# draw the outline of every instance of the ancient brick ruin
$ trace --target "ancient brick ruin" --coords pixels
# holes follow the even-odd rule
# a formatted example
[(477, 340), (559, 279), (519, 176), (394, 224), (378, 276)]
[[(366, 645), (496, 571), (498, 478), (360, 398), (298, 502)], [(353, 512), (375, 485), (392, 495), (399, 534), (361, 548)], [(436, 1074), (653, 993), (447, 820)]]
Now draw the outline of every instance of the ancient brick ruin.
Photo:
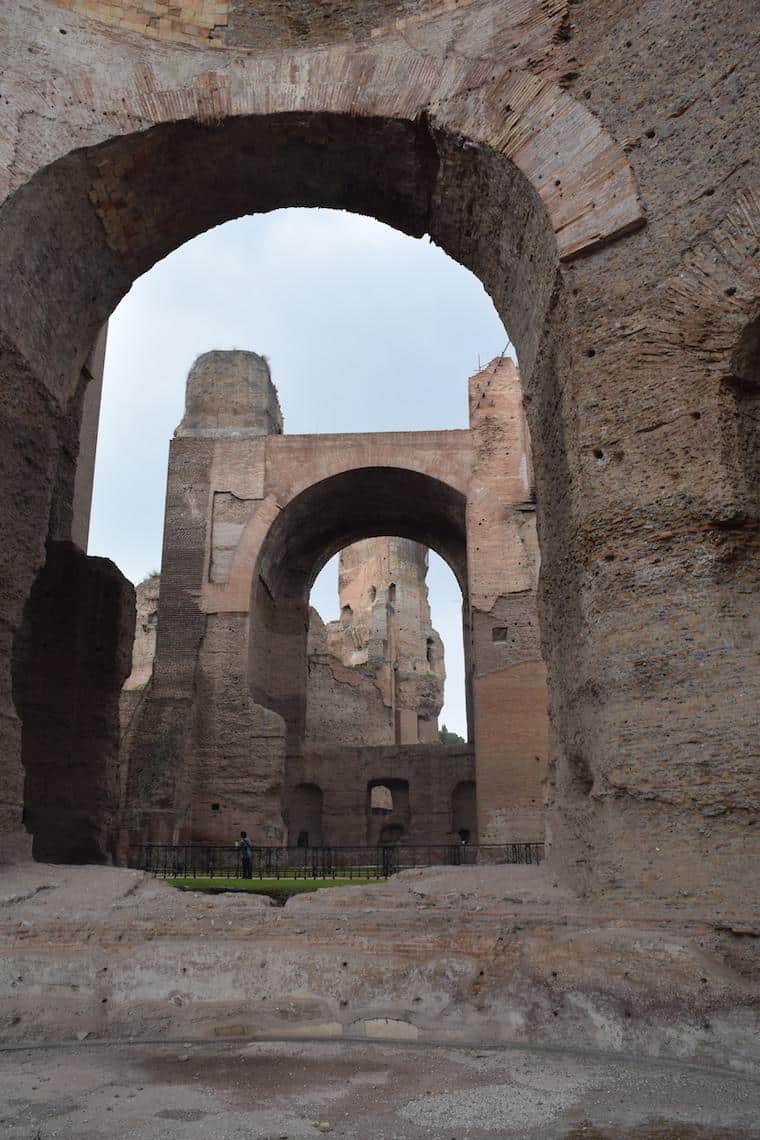
[(310, 745), (373, 745), (431, 743), (438, 741), (438, 716), (443, 705), (445, 670), (443, 642), (432, 624), (426, 580), (428, 561), (427, 549), (409, 539), (389, 538), (366, 539), (339, 552), (339, 588), (340, 618), (325, 625), (318, 612), (311, 608), (309, 618), (306, 720), (305, 739)]
[[(756, 3), (706, 0), (354, 0), (325, 4), (301, 0), (20, 0), (0, 6), (0, 384), (0, 473), (3, 531), (0, 577), (0, 851), (4, 876), (0, 1018), (9, 1040), (308, 1034), (543, 1043), (695, 1059), (757, 1074), (760, 815), (760, 544), (760, 204), (757, 153)], [(84, 555), (104, 324), (137, 278), (184, 242), (230, 219), (290, 206), (347, 209), (433, 241), (483, 283), (515, 347), (520, 373), (499, 362), (471, 380), (468, 431), (308, 437), (280, 435), (263, 361), (227, 358), (222, 405), (207, 381), (224, 363), (212, 354), (198, 364), (171, 456), (154, 666), (149, 687), (132, 688), (119, 752), (118, 700), (133, 643), (134, 591), (112, 563)], [(336, 814), (377, 825), (388, 788), (401, 827), (419, 810), (453, 825), (450, 784), (466, 760), (435, 761), (445, 796), (415, 806), (409, 770), (434, 789), (430, 745), (401, 701), (394, 743), (343, 747), (335, 773), (363, 773), (361, 805), (318, 796), (322, 743), (307, 747), (308, 589), (324, 560), (355, 542), (390, 535), (439, 551), (458, 576), (467, 620), (474, 778), (457, 793), (456, 815), (485, 842), (535, 827), (547, 840), (542, 868), (472, 866), (293, 900), (276, 912), (248, 900), (194, 900), (125, 867), (61, 866), (68, 860), (123, 861), (131, 840), (225, 834), (240, 820), (262, 840), (280, 843), (287, 829), (328, 834)], [(535, 711), (548, 695), (548, 723), (538, 744)], [(236, 805), (217, 834), (213, 802)], [(140, 627), (151, 638), (150, 599), (142, 596)], [(538, 795), (546, 756), (548, 805)]]
[[(470, 381), (471, 428), (465, 431), (288, 437), (267, 362), (252, 352), (210, 352), (197, 360), (188, 377), (185, 414), (170, 448), (162, 574), (139, 585), (134, 667), (122, 697), (122, 758), (126, 773), (119, 846), (121, 859), (146, 842), (228, 843), (243, 828), (260, 844), (373, 844), (390, 838), (438, 844), (485, 837), (490, 844), (542, 840), (547, 748), (546, 694), (536, 609), (538, 561), (531, 459), (517, 370), (509, 359), (496, 360)], [(443, 698), (443, 647), (431, 624), (426, 584), (427, 543), (447, 558), (462, 587), (472, 745), (440, 745), (437, 721)], [(341, 618), (326, 626), (309, 606), (309, 589), (321, 565), (339, 549)], [(505, 524), (483, 531), (506, 500), (512, 505)], [(493, 455), (493, 438), (504, 441), (504, 455)]]
[[(426, 233), (479, 276), (493, 298), (518, 352), (534, 451), (542, 560), (539, 606), (549, 689), (554, 794), (549, 833), (559, 868), (586, 890), (621, 882), (632, 894), (686, 890), (722, 897), (724, 883), (742, 881), (756, 798), (756, 669), (748, 656), (755, 622), (756, 450), (757, 201), (748, 168), (754, 139), (744, 44), (751, 13), (708, 3), (695, 18), (646, 9), (599, 16), (592, 8), (470, 0), (463, 4), (357, 3), (292, 20), (287, 10), (230, 0), (214, 12), (213, 29), (187, 6), (186, 19), (103, 4), (32, 0), (6, 15), (2, 33), (6, 59), (0, 225), (2, 372), (9, 397), (4, 415), (3, 479), (24, 500), (7, 531), (3, 607), (7, 645), (2, 826), (9, 851), (22, 842), (22, 733), (11, 682), (12, 642), (49, 542), (71, 534), (78, 433), (92, 347), (110, 311), (140, 273), (191, 236), (227, 218), (284, 205), (326, 205), (367, 213), (413, 234)], [(178, 620), (187, 616), (187, 652), (157, 678), (156, 730), (170, 754), (190, 724), (178, 725), (202, 619), (209, 620), (203, 654), (217, 653), (250, 603), (237, 566), (227, 582), (202, 581), (196, 536), (177, 535), (173, 551), (179, 577), (202, 591), (204, 613), (183, 615), (179, 595), (169, 605)], [(469, 582), (475, 627), (509, 627), (498, 582)], [(265, 753), (263, 787), (278, 764), (277, 721), (243, 710)], [(708, 41), (711, 60), (737, 61), (713, 77), (724, 92), (720, 120), (702, 114)], [(172, 760), (153, 781), (168, 835), (178, 810)], [(491, 640), (495, 668), (474, 679), (480, 708), (493, 707), (501, 644)], [(502, 489), (495, 484), (480, 533), (501, 545)], [(284, 678), (271, 678), (276, 716), (293, 702)], [(663, 45), (668, 71), (679, 76), (678, 93), (667, 91), (654, 59)], [(339, 474), (343, 488), (370, 499), (371, 488)], [(504, 451), (484, 434), (480, 456)], [(529, 691), (537, 665), (518, 668)], [(432, 472), (415, 472), (422, 495)], [(481, 819), (481, 836), (493, 834), (494, 822)], [(236, 495), (252, 495), (242, 477)]]

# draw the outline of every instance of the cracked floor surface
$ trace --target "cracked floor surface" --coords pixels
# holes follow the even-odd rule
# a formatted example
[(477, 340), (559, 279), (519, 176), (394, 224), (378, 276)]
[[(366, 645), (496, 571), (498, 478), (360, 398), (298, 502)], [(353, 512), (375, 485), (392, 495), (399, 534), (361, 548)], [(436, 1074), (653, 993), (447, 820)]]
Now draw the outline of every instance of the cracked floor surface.
[(580, 1051), (520, 1048), (490, 1050), (348, 1042), (266, 1042), (182, 1043), (57, 1046), (0, 1052), (0, 1131), (7, 1140), (97, 1140), (116, 1137), (142, 1140), (304, 1140), (322, 1135), (379, 1140), (648, 1140), (723, 1140), (760, 1137), (760, 1077), (663, 1061), (640, 1061)]

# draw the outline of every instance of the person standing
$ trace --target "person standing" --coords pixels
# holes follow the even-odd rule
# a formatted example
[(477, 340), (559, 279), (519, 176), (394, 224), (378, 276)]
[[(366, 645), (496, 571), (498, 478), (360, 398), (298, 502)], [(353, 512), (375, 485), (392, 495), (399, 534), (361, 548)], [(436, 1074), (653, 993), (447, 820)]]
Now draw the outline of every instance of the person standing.
[(253, 846), (251, 840), (247, 835), (246, 831), (241, 831), (238, 845), (240, 853), (240, 857), (242, 877), (248, 879), (252, 878), (252, 864)]

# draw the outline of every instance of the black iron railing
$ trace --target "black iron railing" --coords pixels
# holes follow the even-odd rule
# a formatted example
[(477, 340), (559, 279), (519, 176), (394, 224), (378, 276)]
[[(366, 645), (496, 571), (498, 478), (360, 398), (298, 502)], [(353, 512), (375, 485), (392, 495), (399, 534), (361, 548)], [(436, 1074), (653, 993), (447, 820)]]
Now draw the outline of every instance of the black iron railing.
[(287, 847), (253, 846), (249, 861), (238, 846), (211, 846), (194, 844), (162, 845), (151, 844), (131, 849), (128, 864), (162, 877), (190, 878), (325, 879), (369, 879), (384, 878), (401, 870), (417, 867), (511, 864), (539, 864), (544, 858), (544, 844), (540, 842), (493, 845), (457, 844), (354, 846)]

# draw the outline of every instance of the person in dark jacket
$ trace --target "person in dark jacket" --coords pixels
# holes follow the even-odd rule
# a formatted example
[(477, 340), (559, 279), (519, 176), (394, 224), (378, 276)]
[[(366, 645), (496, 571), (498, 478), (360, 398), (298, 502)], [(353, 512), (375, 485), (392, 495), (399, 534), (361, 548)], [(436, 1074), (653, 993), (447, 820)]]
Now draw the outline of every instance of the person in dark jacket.
[(239, 847), (242, 877), (247, 878), (252, 878), (252, 864), (253, 846), (251, 840), (247, 835), (246, 831), (241, 831), (238, 846)]

